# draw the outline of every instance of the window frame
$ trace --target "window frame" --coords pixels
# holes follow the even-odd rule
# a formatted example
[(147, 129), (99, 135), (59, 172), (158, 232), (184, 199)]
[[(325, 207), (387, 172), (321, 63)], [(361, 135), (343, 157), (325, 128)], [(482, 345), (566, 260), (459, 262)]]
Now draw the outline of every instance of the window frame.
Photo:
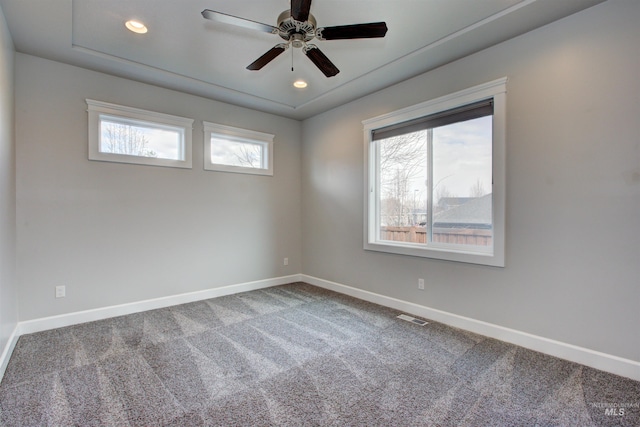
[[(192, 129), (194, 120), (187, 118), (125, 106), (89, 99), (85, 99), (88, 106), (88, 160), (145, 165), (192, 169)], [(100, 152), (101, 134), (101, 116), (111, 117), (115, 119), (120, 119), (124, 122), (138, 123), (147, 127), (156, 125), (158, 129), (173, 129), (178, 128), (182, 133), (181, 147), (183, 159), (168, 159), (122, 154)]]
[[(506, 192), (506, 107), (507, 77), (496, 80), (363, 121), (364, 133), (364, 184), (364, 239), (363, 246), (365, 250), (451, 261), (501, 267), (505, 265), (505, 246)], [(474, 251), (469, 248), (437, 245), (425, 246), (421, 244), (380, 240), (377, 225), (379, 221), (377, 206), (380, 195), (376, 182), (379, 172), (376, 149), (377, 145), (372, 134), (377, 130), (421, 118), (481, 101), (493, 98), (492, 163), (492, 180), (493, 252)]]
[[(245, 129), (203, 121), (204, 147), (204, 170), (246, 174), (270, 176), (274, 175), (273, 155), (274, 135), (267, 133)], [(267, 163), (267, 168), (257, 168), (220, 164), (211, 162), (211, 141), (213, 134), (229, 140), (244, 143), (256, 144), (263, 147), (263, 162)]]

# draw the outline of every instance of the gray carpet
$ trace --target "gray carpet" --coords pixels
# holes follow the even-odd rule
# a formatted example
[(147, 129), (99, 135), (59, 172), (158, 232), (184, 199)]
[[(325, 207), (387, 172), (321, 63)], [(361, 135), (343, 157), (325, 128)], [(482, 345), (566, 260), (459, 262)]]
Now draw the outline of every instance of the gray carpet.
[(0, 387), (0, 419), (5, 426), (420, 426), (617, 425), (640, 426), (640, 383), (433, 322), (423, 327), (396, 318), (396, 311), (301, 283), (297, 283), (22, 336), (18, 342)]

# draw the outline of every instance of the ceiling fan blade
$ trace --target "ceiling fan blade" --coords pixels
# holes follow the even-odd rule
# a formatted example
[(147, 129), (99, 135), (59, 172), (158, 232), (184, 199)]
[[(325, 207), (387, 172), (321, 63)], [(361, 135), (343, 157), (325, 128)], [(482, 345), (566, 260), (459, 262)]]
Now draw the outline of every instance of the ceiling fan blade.
[(259, 70), (262, 68), (281, 54), (288, 48), (288, 44), (278, 44), (264, 54), (251, 64), (245, 68), (249, 70)]
[(311, 4), (311, 0), (291, 0), (291, 15), (294, 20), (298, 21), (303, 22), (308, 20)]
[(268, 33), (277, 34), (278, 32), (278, 28), (270, 25), (258, 22), (211, 10), (207, 9), (202, 11), (202, 16), (206, 19), (221, 23), (233, 25)]
[(317, 38), (324, 40), (351, 39), (368, 38), (380, 38), (385, 36), (388, 29), (385, 22), (377, 22), (373, 23), (368, 23), (318, 28), (316, 34)]
[(311, 44), (306, 46), (303, 50), (304, 54), (321, 70), (326, 77), (330, 77), (334, 76), (340, 72), (338, 68), (323, 54), (317, 46)]

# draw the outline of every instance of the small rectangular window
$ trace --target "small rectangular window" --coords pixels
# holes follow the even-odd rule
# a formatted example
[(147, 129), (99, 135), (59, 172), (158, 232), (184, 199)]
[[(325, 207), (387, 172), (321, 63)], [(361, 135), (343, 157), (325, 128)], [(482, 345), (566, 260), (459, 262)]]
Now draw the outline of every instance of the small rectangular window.
[(93, 160), (185, 168), (191, 168), (192, 164), (191, 155), (191, 137), (193, 120), (185, 118), (102, 102), (87, 99), (89, 118), (89, 159)]
[(206, 122), (204, 122), (205, 163), (203, 167), (207, 170), (264, 175), (273, 175), (273, 155), (272, 151), (274, 135)]
[(364, 122), (368, 165), (365, 249), (433, 258), (500, 266), (504, 266), (504, 147), (505, 137), (504, 120), (506, 83), (504, 79)]

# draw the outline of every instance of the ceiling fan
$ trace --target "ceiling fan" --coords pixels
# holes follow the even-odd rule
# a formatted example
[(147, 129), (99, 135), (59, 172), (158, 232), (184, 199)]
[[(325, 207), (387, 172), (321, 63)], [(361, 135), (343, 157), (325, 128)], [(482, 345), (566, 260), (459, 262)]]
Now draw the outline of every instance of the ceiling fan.
[(291, 46), (295, 48), (302, 48), (303, 53), (329, 78), (339, 73), (339, 69), (328, 59), (316, 45), (307, 43), (315, 38), (319, 40), (334, 40), (384, 37), (387, 31), (386, 22), (379, 22), (347, 25), (327, 27), (317, 27), (317, 22), (314, 16), (310, 14), (311, 0), (291, 0), (291, 9), (283, 11), (277, 18), (277, 27), (239, 17), (207, 9), (202, 12), (204, 18), (221, 23), (230, 24), (277, 35), (284, 39), (286, 43), (279, 43), (248, 66), (247, 70), (259, 70), (273, 60)]

